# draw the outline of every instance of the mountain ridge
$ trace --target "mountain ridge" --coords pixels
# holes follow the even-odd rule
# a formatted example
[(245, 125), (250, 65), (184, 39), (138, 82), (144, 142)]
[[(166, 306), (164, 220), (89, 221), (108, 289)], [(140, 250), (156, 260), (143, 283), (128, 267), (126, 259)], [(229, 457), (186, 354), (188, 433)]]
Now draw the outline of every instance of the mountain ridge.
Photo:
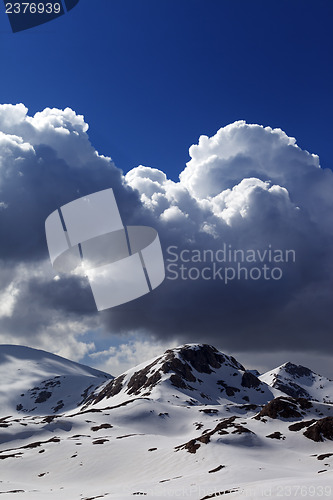
[(251, 398), (257, 404), (263, 403), (279, 394), (278, 390), (269, 388), (267, 384), (260, 381), (252, 372), (248, 371), (233, 357), (220, 352), (214, 347), (207, 344), (185, 344), (173, 349), (169, 349), (162, 355), (154, 358), (143, 365), (142, 364), (127, 371), (106, 384), (96, 395), (92, 394), (86, 399), (86, 404), (98, 404), (104, 399), (112, 398), (116, 401), (134, 397), (146, 397), (161, 398), (161, 389), (166, 399), (191, 404), (217, 404), (224, 400), (241, 403), (249, 402)]

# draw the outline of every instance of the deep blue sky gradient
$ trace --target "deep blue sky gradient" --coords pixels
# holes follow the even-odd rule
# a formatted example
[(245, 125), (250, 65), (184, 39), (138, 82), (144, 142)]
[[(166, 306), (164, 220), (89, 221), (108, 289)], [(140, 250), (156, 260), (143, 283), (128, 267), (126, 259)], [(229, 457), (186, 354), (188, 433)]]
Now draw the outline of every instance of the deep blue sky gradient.
[(69, 107), (84, 115), (90, 126), (89, 135), (94, 146), (100, 153), (112, 156), (116, 164), (125, 171), (139, 164), (155, 167), (163, 170), (175, 180), (188, 159), (188, 147), (197, 141), (201, 134), (212, 135), (222, 126), (239, 119), (280, 128), (297, 139), (299, 146), (319, 155), (322, 167), (331, 167), (333, 71), (332, 67), (333, 31), (333, 2), (329, 0), (82, 0), (69, 14), (42, 26), (23, 32), (12, 34), (2, 3), (0, 17), (0, 58), (1, 62), (0, 103), (23, 102), (32, 114), (46, 107)]

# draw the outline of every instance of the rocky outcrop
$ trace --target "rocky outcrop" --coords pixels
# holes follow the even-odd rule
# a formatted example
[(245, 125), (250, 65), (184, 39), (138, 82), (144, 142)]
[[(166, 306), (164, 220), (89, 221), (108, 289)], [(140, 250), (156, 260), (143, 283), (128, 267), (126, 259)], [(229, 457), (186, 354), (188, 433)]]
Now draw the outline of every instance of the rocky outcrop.
[(314, 441), (319, 442), (323, 441), (326, 439), (333, 440), (333, 417), (326, 417), (319, 420), (315, 423), (307, 428), (307, 430), (302, 434), (308, 438)]
[(268, 417), (274, 419), (292, 419), (297, 418), (301, 419), (302, 415), (301, 411), (306, 409), (311, 408), (312, 404), (308, 401), (302, 398), (279, 397), (274, 399), (265, 405), (262, 409), (254, 418), (256, 419), (260, 419), (263, 417)]

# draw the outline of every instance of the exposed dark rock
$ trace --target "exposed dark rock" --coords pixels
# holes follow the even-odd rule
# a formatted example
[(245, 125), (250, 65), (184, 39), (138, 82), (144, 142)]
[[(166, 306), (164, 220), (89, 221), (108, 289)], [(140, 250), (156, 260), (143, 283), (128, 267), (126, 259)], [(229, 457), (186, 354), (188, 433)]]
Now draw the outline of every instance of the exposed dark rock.
[(300, 397), (296, 398), (295, 398), (301, 409), (304, 410), (309, 409), (313, 407), (313, 404), (308, 399)]
[(109, 441), (109, 439), (103, 438), (104, 439), (99, 439), (92, 442), (93, 445), (98, 444), (103, 444), (108, 441)]
[(235, 416), (231, 416), (233, 417), (226, 418), (219, 422), (216, 426), (211, 432), (210, 430), (210, 435), (212, 435), (216, 433), (221, 433), (219, 432), (235, 425), (234, 422), (235, 421), (237, 417)]
[(35, 400), (35, 403), (42, 403), (47, 401), (52, 395), (52, 393), (48, 391), (41, 391), (38, 396)]
[[(102, 409), (92, 408), (88, 408), (90, 409), (83, 409), (78, 412), (79, 413), (69, 415), (68, 418), (72, 418), (79, 414), (96, 413), (102, 413)], [(104, 408), (103, 407), (103, 411), (108, 410), (113, 410), (113, 409), (121, 407), (126, 406), (134, 402), (136, 400), (129, 400), (124, 402), (117, 405), (112, 406), (108, 406)], [(141, 397), (137, 399), (143, 400), (148, 399), (148, 398)]]
[(184, 346), (180, 351), (181, 357), (186, 361), (190, 363), (194, 369), (200, 373), (205, 373), (209, 374), (212, 373), (214, 368), (218, 370), (225, 361), (225, 358), (217, 349), (212, 346), (206, 344), (202, 344), (198, 349), (194, 349), (189, 346)]
[(90, 403), (95, 404), (99, 402), (105, 398), (109, 398), (119, 393), (123, 386), (123, 382), (125, 377), (126, 376), (122, 375), (113, 379), (97, 394), (93, 393), (88, 396), (84, 401), (85, 405), (90, 404)]
[(297, 384), (291, 381), (288, 382), (288, 384), (282, 382), (277, 378), (275, 382), (274, 383), (274, 387), (285, 393), (289, 396), (294, 398), (298, 398), (300, 397), (308, 399), (311, 399), (311, 397), (307, 391)]
[(235, 425), (235, 430), (231, 432), (233, 433), (231, 434), (244, 434), (242, 433), (255, 434), (247, 428), (241, 425)]
[(143, 434), (129, 434), (125, 435), (119, 436), (115, 439), (121, 439), (135, 436), (140, 435), (145, 435)]
[(46, 441), (36, 442), (31, 443), (27, 445), (20, 447), (20, 449), (26, 448), (29, 449), (38, 447), (45, 443), (54, 442), (58, 443), (59, 441), (60, 443), (60, 438), (54, 437)]
[(183, 445), (182, 445), (175, 447), (176, 450), (185, 449), (190, 453), (195, 454), (197, 450), (200, 446), (200, 443), (196, 442), (199, 440), (193, 439), (191, 440)]
[(215, 492), (212, 494), (207, 495), (201, 498), (200, 500), (206, 500), (220, 496), (228, 494), (239, 491), (239, 489), (238, 488), (235, 488), (231, 489), (218, 492)]
[(217, 384), (222, 386), (221, 392), (225, 389), (227, 396), (231, 397), (235, 395), (236, 392), (240, 392), (240, 389), (235, 387), (229, 386), (222, 380), (218, 380), (217, 383)]
[(44, 417), (43, 421), (47, 423), (49, 423), (53, 421), (56, 417), (57, 416), (51, 415)]
[(106, 397), (109, 398), (119, 393), (121, 390), (123, 386), (123, 382), (125, 377), (126, 376), (122, 375), (112, 380), (106, 387), (108, 387)]
[(0, 460), (3, 460), (9, 458), (16, 458), (20, 457), (23, 453), (22, 452), (18, 452), (13, 454), (7, 455), (2, 455), (0, 452)]
[(191, 453), (196, 453), (197, 449), (200, 447), (200, 443), (207, 444), (209, 443), (211, 438), (214, 434), (223, 435), (229, 434), (228, 429), (233, 428), (232, 434), (236, 434), (249, 433), (254, 434), (250, 430), (243, 426), (235, 423), (237, 416), (233, 416), (229, 418), (226, 418), (219, 422), (213, 430), (209, 431), (204, 431), (202, 435), (198, 438), (190, 440), (189, 442), (182, 445), (180, 445), (175, 448), (177, 451), (181, 449), (185, 449)]
[(207, 395), (202, 392), (201, 391), (200, 395), (203, 399), (207, 399), (210, 400), (211, 398)]
[(266, 436), (268, 438), (275, 439), (279, 439), (277, 440), (283, 439), (284, 441), (285, 437), (285, 436), (282, 435), (281, 432), (277, 431), (271, 434)]
[(333, 440), (333, 417), (326, 417), (319, 420), (315, 423), (309, 427), (307, 429), (303, 434), (308, 438), (314, 441), (319, 442), (324, 441), (324, 439)]
[(53, 387), (60, 386), (61, 384), (59, 380), (49, 379), (51, 380), (47, 380), (43, 382), (45, 388), (48, 387)]
[(0, 452), (0, 456), (2, 453), (9, 452), (15, 452), (15, 456), (16, 455), (21, 453), (15, 451), (15, 450), (32, 449), (39, 447), (43, 444), (50, 443), (58, 443), (60, 442), (60, 438), (59, 438), (55, 436), (55, 437), (49, 439), (45, 441), (43, 441), (33, 442), (23, 446), (19, 447), (14, 450), (15, 449), (9, 449), (3, 450)]
[(313, 372), (309, 369), (303, 366), (294, 364), (289, 362), (288, 361), (285, 365), (285, 371), (291, 375), (301, 377), (306, 376), (308, 377), (313, 376)]
[(298, 431), (302, 429), (311, 425), (317, 421), (314, 419), (311, 420), (298, 422), (297, 422), (289, 426), (288, 429), (291, 431)]
[(178, 375), (174, 374), (170, 376), (170, 381), (173, 386), (178, 388), (194, 390), (194, 388), (188, 384), (186, 384), (180, 375)]
[[(242, 405), (238, 405), (233, 407), (242, 410), (249, 411), (253, 411), (257, 409), (258, 407), (258, 405), (254, 404), (246, 404)], [(244, 399), (243, 397), (242, 399)]]
[(259, 379), (253, 374), (250, 372), (245, 371), (242, 377), (241, 385), (244, 387), (249, 388), (256, 388), (261, 385), (261, 383)]
[(253, 418), (258, 419), (262, 417), (269, 417), (273, 419), (280, 418), (288, 419), (291, 418), (302, 418), (300, 411), (311, 407), (313, 405), (304, 399), (300, 398), (279, 397), (274, 399), (265, 405), (259, 413)]
[(329, 457), (333, 456), (333, 453), (328, 453), (326, 454), (318, 455), (317, 459), (319, 460), (323, 460), (327, 458), (331, 458)]
[(155, 386), (157, 382), (161, 379), (161, 374), (157, 371), (148, 377), (147, 374), (156, 363), (156, 361), (143, 369), (138, 372), (134, 373), (134, 374), (129, 381), (127, 385), (128, 389), (128, 394), (132, 394), (139, 395), (141, 389), (147, 389)]
[(218, 413), (218, 409), (206, 408), (204, 409), (200, 409), (199, 411), (204, 413), (207, 414), (213, 415)]
[(8, 416), (0, 418), (0, 423), (4, 423), (7, 419), (12, 418), (12, 416)]
[(219, 466), (207, 472), (210, 473), (214, 473), (219, 471), (224, 468), (226, 467), (223, 465), (219, 465)]
[(204, 434), (197, 439), (200, 442), (204, 444), (208, 444), (208, 443), (210, 440), (210, 436), (207, 432), (206, 434)]
[(4, 491), (0, 493), (25, 493), (25, 490), (12, 490), (8, 491)]
[(82, 400), (83, 401), (79, 402), (77, 406), (81, 406), (84, 403), (88, 396), (90, 391), (93, 387), (93, 385), (91, 385), (85, 389), (81, 394)]
[(64, 404), (62, 400), (58, 401), (56, 406), (52, 408), (55, 414), (57, 412), (64, 407)]
[(192, 370), (188, 363), (184, 362), (177, 358), (174, 352), (170, 350), (170, 352), (166, 351), (167, 353), (166, 360), (163, 364), (161, 369), (163, 373), (173, 372), (180, 377), (185, 380), (189, 382), (196, 382), (197, 378), (193, 375)]
[(236, 392), (240, 392), (240, 389), (234, 387), (228, 386), (226, 388), (226, 392), (227, 396), (231, 397), (235, 395)]
[[(92, 497), (86, 497), (82, 500), (95, 500), (100, 498), (104, 498), (107, 494), (107, 493), (104, 495), (100, 495)], [(143, 494), (141, 495), (145, 494), (146, 496), (146, 493), (140, 493), (138, 494)], [(134, 493), (133, 493), (134, 495), (138, 493)], [(82, 465), (81, 463), (80, 465)]]
[(113, 426), (111, 424), (105, 423), (106, 424), (102, 424), (98, 426), (95, 426), (91, 427), (91, 430), (95, 432), (99, 430), (104, 429), (113, 428)]

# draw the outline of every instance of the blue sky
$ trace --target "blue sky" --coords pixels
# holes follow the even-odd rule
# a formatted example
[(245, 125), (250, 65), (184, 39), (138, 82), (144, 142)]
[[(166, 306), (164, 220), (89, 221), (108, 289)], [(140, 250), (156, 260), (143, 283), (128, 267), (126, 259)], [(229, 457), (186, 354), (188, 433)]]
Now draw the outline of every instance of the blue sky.
[[(78, 360), (83, 360), (114, 373), (182, 342), (208, 342), (231, 354), (245, 353), (240, 362), (251, 361), (251, 367), (267, 369), (289, 360), (306, 364), (331, 376), (333, 304), (333, 219), (332, 108), (333, 2), (326, 0), (82, 0), (69, 13), (42, 26), (13, 34), (2, 3), (0, 15), (0, 239), (0, 341), (42, 348)], [(283, 280), (238, 280), (226, 286), (219, 281), (166, 280), (152, 293), (102, 313), (97, 313), (89, 287), (70, 274), (55, 281), (45, 242), (44, 220), (52, 211), (80, 196), (112, 187), (125, 224), (153, 226), (159, 233), (165, 254), (169, 244), (181, 249), (220, 250), (224, 244), (263, 251), (269, 247), (296, 250), (296, 263), (283, 266)], [(109, 159), (97, 156), (96, 151), (113, 159), (117, 167), (127, 173), (125, 180)], [(88, 137), (82, 117), (89, 124)]]
[(332, 25), (333, 5), (331, 1), (277, 0), (80, 0), (79, 4), (68, 14), (45, 25), (12, 35), (5, 13), (0, 18), (0, 52), (2, 64), (0, 87), (1, 102), (15, 103), (23, 102), (32, 114), (47, 107), (69, 107), (84, 115), (90, 126), (89, 135), (93, 144), (100, 153), (112, 156), (117, 165), (125, 171), (141, 163), (161, 169), (175, 180), (188, 159), (188, 149), (202, 134), (213, 135), (220, 127), (239, 119), (283, 129), (288, 135), (296, 137), (300, 146), (320, 156), (322, 166), (331, 167), (332, 107), (333, 74), (332, 67)]

